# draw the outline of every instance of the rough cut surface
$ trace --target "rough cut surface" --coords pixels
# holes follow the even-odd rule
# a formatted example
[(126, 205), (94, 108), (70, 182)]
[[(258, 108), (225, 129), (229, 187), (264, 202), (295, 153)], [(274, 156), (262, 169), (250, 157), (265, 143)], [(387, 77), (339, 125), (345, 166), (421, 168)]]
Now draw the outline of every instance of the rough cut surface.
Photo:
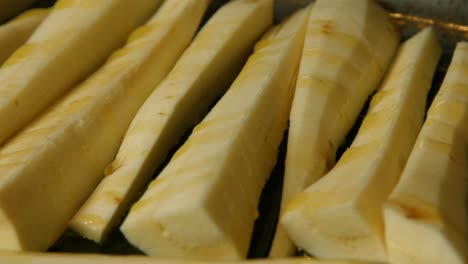
[(142, 197), (132, 208), (121, 229), (128, 240), (146, 253), (154, 256), (222, 260), (232, 260), (246, 258), (255, 219), (258, 215), (257, 208), (262, 189), (275, 164), (279, 146), (286, 128), (303, 41), (308, 9), (301, 11), (272, 29), (257, 43), (254, 51), (241, 72), (228, 91), (200, 124), (196, 126), (189, 138), (175, 154), (163, 171), (150, 185)]
[[(280, 214), (284, 213), (285, 206), (294, 195), (302, 191), (325, 174), (334, 164), (336, 151), (353, 125), (368, 96), (376, 89), (390, 63), (399, 42), (399, 34), (385, 10), (370, 0), (317, 0), (312, 8), (308, 23), (307, 33), (304, 46), (294, 100), (291, 111), (284, 180)], [(269, 253), (270, 257), (284, 257), (294, 253), (294, 247), (279, 224)]]
[(41, 112), (51, 105), (53, 101), (73, 87), (96, 69), (110, 53), (124, 44), (126, 38), (131, 31), (151, 16), (163, 0), (128, 1), (116, 0), (97, 1), (93, 0), (58, 0), (48, 16), (28, 40), (28, 41), (13, 53), (0, 69), (0, 146), (16, 132), (22, 128)]
[(103, 169), (115, 156), (124, 134), (136, 112), (156, 86), (168, 73), (191, 40), (206, 7), (204, 4), (193, 11), (194, 18), (188, 29), (173, 25), (170, 14), (156, 13), (156, 18), (169, 16), (167, 19), (151, 21), (146, 25), (136, 30), (130, 37), (127, 45), (113, 54), (103, 67), (4, 145), (0, 150), (0, 250), (45, 250), (55, 242), (65, 229), (69, 221), (103, 176)]
[(320, 258), (333, 259), (340, 258), (387, 262), (383, 217), (383, 205), (398, 180), (410, 153), (423, 122), (427, 96), (441, 51), (433, 29), (427, 28), (406, 41), (401, 45), (381, 87), (373, 97), (366, 115), (353, 142), (330, 172), (291, 200), (286, 209), (281, 221), (295, 243), (311, 254)]
[(400, 180), (386, 204), (384, 213), (389, 260), (393, 263), (410, 264), (423, 263), (427, 264), (446, 263), (460, 264), (468, 262), (468, 202), (467, 198), (468, 188), (467, 148), (468, 120), (468, 42), (462, 42), (457, 45), (450, 65), (443, 82), (427, 114), (426, 120), (416, 142)]
[[(272, 22), (272, 3), (268, 1), (233, 1), (221, 8), (204, 26), (169, 74), (148, 98), (135, 116), (125, 136), (115, 159), (105, 170), (106, 176), (86, 203), (72, 221), (71, 227), (87, 237), (100, 243), (110, 229), (118, 223), (150, 179), (150, 177), (167, 156), (169, 151), (180, 139), (184, 132), (200, 120), (217, 98), (223, 94), (242, 67), (255, 42)], [(193, 11), (188, 9), (180, 15), (184, 18)], [(118, 199), (109, 199), (109, 192), (110, 193)]]

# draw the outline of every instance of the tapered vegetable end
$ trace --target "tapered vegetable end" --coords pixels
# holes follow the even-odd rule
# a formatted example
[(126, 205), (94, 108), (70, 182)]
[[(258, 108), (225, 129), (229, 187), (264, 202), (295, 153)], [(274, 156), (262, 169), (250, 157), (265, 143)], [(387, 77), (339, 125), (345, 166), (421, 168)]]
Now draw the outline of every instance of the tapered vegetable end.
[(93, 193), (69, 222), (69, 227), (79, 234), (98, 243), (102, 243), (107, 237), (110, 232), (122, 219), (124, 213), (130, 206), (130, 202), (134, 200), (138, 187), (144, 184), (140, 179), (133, 182), (128, 176), (132, 171), (132, 166), (124, 167), (119, 159), (115, 159), (105, 170), (105, 177), (96, 188)]
[(133, 206), (130, 215), (125, 220), (120, 228), (123, 233), (129, 242), (136, 246), (147, 254), (162, 257), (177, 257), (187, 259), (212, 260), (231, 260), (242, 259), (244, 256), (244, 250), (235, 248), (233, 243), (225, 243), (223, 236), (223, 232), (215, 222), (213, 222), (213, 218), (206, 206), (197, 202), (185, 202), (178, 205), (151, 210), (150, 200), (141, 200)]
[(80, 214), (75, 216), (69, 224), (69, 227), (76, 232), (84, 237), (93, 241), (97, 243), (101, 243), (105, 236), (109, 232), (108, 224), (106, 224), (106, 221), (97, 215), (91, 214), (84, 214), (79, 210)]
[(428, 112), (427, 117), (398, 184), (393, 191), (385, 206), (384, 215), (389, 258), (392, 263), (423, 263), (427, 264), (446, 263), (468, 263), (468, 214), (467, 199), (468, 183), (466, 179), (467, 172), (466, 159), (468, 111), (468, 79), (464, 73), (468, 68), (468, 43), (459, 43), (456, 48), (450, 65), (443, 82)]
[(331, 1), (317, 1), (311, 11), (295, 94), (290, 116), (290, 123), (282, 200), (283, 207), (291, 197), (319, 179), (334, 165), (336, 150), (353, 124), (366, 100), (376, 88), (392, 58), (400, 39), (399, 33), (386, 11), (373, 1), (353, 1), (333, 0)]
[(373, 261), (387, 261), (386, 255), (382, 206), (396, 184), (422, 124), (425, 107), (426, 96), (440, 55), (440, 50), (434, 32), (430, 28), (422, 31), (402, 44), (392, 65), (380, 89), (372, 99), (366, 115), (353, 142), (330, 172), (291, 201), (282, 217), (282, 222), (296, 244), (311, 254), (323, 258), (339, 258), (362, 259)]
[[(449, 240), (448, 236), (451, 231), (444, 226), (437, 215), (430, 215), (423, 213), (419, 210), (402, 204), (395, 200), (390, 200), (386, 206), (384, 212), (386, 227), (386, 238), (390, 263), (406, 264), (419, 263), (423, 263), (427, 264), (434, 263), (445, 263), (458, 264), (467, 263), (468, 258), (466, 254), (467, 244), (463, 241), (464, 237), (459, 237), (458, 241)], [(450, 234), (455, 238), (459, 234)]]
[[(280, 221), (283, 226), (289, 235), (294, 238), (294, 242), (313, 256), (323, 259), (363, 259), (363, 254), (367, 260), (376, 261), (386, 261), (386, 256), (385, 247), (382, 242), (380, 237), (370, 227), (357, 205), (351, 202), (342, 204), (334, 199), (333, 194), (323, 192), (323, 196), (315, 195), (312, 200), (307, 192), (303, 192), (293, 198), (286, 208)], [(352, 223), (347, 231), (347, 235), (343, 235), (340, 227), (348, 223)]]
[[(171, 257), (226, 260), (242, 259), (246, 257), (257, 212), (257, 206), (261, 190), (275, 163), (278, 148), (287, 123), (288, 112), (292, 96), (292, 90), (305, 32), (305, 13), (299, 12), (297, 16), (293, 16), (282, 24), (273, 28), (256, 44), (254, 52), (229, 90), (207, 116), (193, 131), (190, 137), (172, 158), (169, 164), (147, 190), (140, 201), (133, 208), (121, 228), (126, 237), (145, 252), (162, 257)], [(152, 235), (158, 239), (151, 241), (146, 238), (147, 234), (144, 230), (148, 224), (148, 230), (153, 230), (157, 226), (164, 230), (162, 235)], [(139, 230), (129, 228), (130, 225), (137, 227), (138, 220), (142, 223)], [(259, 1), (264, 7), (271, 1)], [(233, 3), (252, 3), (241, 1), (234, 1)], [(150, 222), (144, 222), (144, 218), (151, 218)], [(269, 7), (265, 11), (272, 12)]]
[[(135, 134), (137, 139), (145, 138), (142, 134), (142, 127), (151, 133), (155, 133), (150, 126), (143, 124), (150, 121), (146, 119), (138, 125), (131, 124), (117, 155), (114, 161), (108, 165), (104, 172), (105, 177), (76, 215), (71, 219), (69, 226), (81, 235), (100, 243), (105, 239), (110, 230), (121, 220), (125, 212), (149, 179), (154, 170), (153, 164), (157, 162), (147, 158), (151, 151), (140, 147), (149, 145), (138, 140), (127, 145), (127, 138)], [(140, 26), (132, 32), (125, 47), (115, 52), (108, 61), (109, 65), (117, 65), (117, 71), (122, 72), (119, 61), (125, 61), (126, 65), (128, 60), (139, 63), (141, 69), (145, 71), (142, 76), (151, 74), (154, 80), (146, 83), (145, 87), (150, 87), (147, 93), (159, 88), (159, 82), (163, 79), (179, 58), (189, 44), (195, 34), (204, 13), (207, 7), (204, 2), (196, 0), (185, 1), (173, 0), (167, 0), (145, 25)], [(148, 94), (141, 99), (146, 100)], [(138, 113), (134, 120), (138, 120)], [(134, 130), (135, 126), (141, 128)]]
[[(316, 1), (310, 14), (299, 74), (291, 114), (283, 191), (281, 204), (282, 226), (289, 225), (293, 218), (300, 215), (302, 209), (298, 209), (298, 215), (293, 216), (292, 209), (284, 209), (290, 199), (323, 176), (334, 166), (336, 151), (353, 124), (369, 95), (376, 89), (388, 66), (398, 45), (400, 37), (399, 33), (386, 11), (373, 1), (357, 1), (334, 0), (330, 1)], [(382, 251), (380, 247), (374, 251), (377, 259), (382, 260)], [(296, 235), (301, 236), (300, 228), (296, 226)], [(333, 218), (333, 213), (329, 217), (326, 212), (323, 217)], [(304, 243), (310, 243), (310, 239), (304, 239)], [(305, 222), (303, 228), (309, 228)], [(300, 247), (305, 246), (296, 242)], [(295, 235), (289, 235), (295, 239)]]

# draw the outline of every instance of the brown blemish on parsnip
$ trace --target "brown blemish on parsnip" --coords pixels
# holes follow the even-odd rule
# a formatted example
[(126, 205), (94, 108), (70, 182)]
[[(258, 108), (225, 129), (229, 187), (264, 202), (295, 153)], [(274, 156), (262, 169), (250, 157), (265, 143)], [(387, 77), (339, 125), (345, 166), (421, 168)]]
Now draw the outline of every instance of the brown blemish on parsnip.
[(406, 218), (416, 220), (435, 222), (439, 222), (441, 221), (441, 217), (438, 213), (434, 211), (434, 212), (415, 207), (398, 201), (393, 200), (389, 200), (388, 204), (396, 208), (397, 208), (403, 213)]
[(105, 176), (109, 176), (110, 175), (120, 168), (123, 164), (122, 160), (116, 159), (109, 165), (105, 168), (104, 173)]

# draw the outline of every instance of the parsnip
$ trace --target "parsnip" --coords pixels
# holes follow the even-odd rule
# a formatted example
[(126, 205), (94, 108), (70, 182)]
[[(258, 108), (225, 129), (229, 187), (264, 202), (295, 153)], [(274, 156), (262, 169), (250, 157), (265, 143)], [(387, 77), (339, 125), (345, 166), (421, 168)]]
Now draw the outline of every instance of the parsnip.
[(142, 197), (132, 208), (121, 228), (126, 238), (133, 244), (148, 254), (157, 256), (170, 257), (227, 260), (243, 259), (247, 255), (261, 191), (276, 161), (278, 148), (286, 128), (303, 41), (308, 8), (297, 13), (288, 20), (270, 30), (256, 45), (254, 51), (241, 72), (227, 92), (201, 123), (197, 125), (187, 141), (176, 153), (158, 177), (150, 185)]
[(394, 187), (403, 169), (423, 122), (427, 94), (431, 86), (433, 76), (441, 51), (433, 29), (427, 28), (403, 43), (380, 89), (371, 100), (369, 109), (351, 146), (345, 152), (334, 168), (321, 179), (291, 200), (281, 218), (281, 222), (295, 244), (317, 257), (328, 259), (342, 258), (375, 261), (387, 261), (385, 242), (383, 216), (383, 204)]
[(36, 1), (34, 0), (0, 0), (0, 23), (2, 23), (8, 20), (9, 19), (14, 17), (30, 6)]
[[(318, 0), (314, 5), (309, 19), (307, 32), (295, 94), (291, 112), (281, 209), (282, 215), (286, 204), (291, 198), (321, 177), (333, 166), (337, 149), (354, 123), (368, 96), (376, 89), (392, 58), (399, 41), (399, 35), (385, 11), (372, 1), (368, 0)], [(270, 252), (270, 257), (284, 257), (294, 253), (294, 248), (282, 227), (278, 225)]]
[(154, 258), (143, 256), (111, 256), (88, 254), (47, 253), (38, 254), (36, 253), (14, 254), (10, 254), (0, 253), (0, 262), (7, 261), (4, 263), (13, 264), (80, 264), (84, 263), (91, 264), (162, 264), (266, 264), (270, 263), (275, 264), (366, 264), (366, 262), (340, 261), (329, 261), (315, 260), (307, 258), (293, 258), (271, 261), (273, 260), (261, 260), (227, 261), (216, 261), (210, 262), (191, 260), (184, 260), (164, 259)]
[(170, 70), (189, 43), (197, 29), (207, 5), (206, 1), (192, 0), (167, 0), (161, 8), (147, 24), (135, 30), (126, 46), (114, 53), (103, 67), (5, 145), (0, 151), (0, 249), (19, 250), (44, 250), (54, 242), (66, 227), (68, 222), (101, 179), (104, 168), (113, 158), (133, 117), (146, 98)]
[(100, 1), (92, 0), (59, 0), (54, 6), (50, 14), (43, 22), (23, 46), (16, 50), (12, 56), (4, 63), (0, 69), (0, 146), (16, 132), (23, 127), (56, 99), (97, 68), (111, 52), (121, 46), (132, 29), (145, 21), (156, 9), (162, 0), (129, 1), (115, 0)]
[(19, 47), (24, 44), (34, 31), (49, 13), (50, 9), (32, 9), (23, 13), (11, 21), (7, 23), (0, 26), (0, 65)]
[[(94, 241), (101, 242), (110, 229), (117, 224), (143, 187), (149, 180), (156, 167), (164, 160), (170, 148), (178, 142), (183, 133), (197, 122), (219, 96), (223, 94), (242, 66), (254, 43), (272, 22), (272, 0), (251, 2), (241, 0), (230, 2), (220, 9), (206, 24), (168, 76), (147, 100), (135, 117), (124, 139), (116, 158), (106, 169), (106, 176), (93, 194), (73, 219), (71, 223), (72, 228)], [(109, 199), (110, 193), (116, 199)]]
[(429, 110), (425, 122), (399, 182), (386, 203), (384, 215), (389, 258), (392, 263), (407, 264), (423, 263), (427, 264), (438, 263), (449, 263), (454, 264), (468, 263), (468, 199), (467, 163), (468, 107), (468, 43), (464, 42), (457, 45), (452, 61), (442, 85)]

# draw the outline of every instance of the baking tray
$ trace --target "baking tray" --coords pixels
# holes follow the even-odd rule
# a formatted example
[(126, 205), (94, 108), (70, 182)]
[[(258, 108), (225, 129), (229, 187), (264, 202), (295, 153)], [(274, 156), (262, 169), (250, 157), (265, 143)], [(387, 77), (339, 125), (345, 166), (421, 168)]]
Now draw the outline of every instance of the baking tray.
[[(443, 54), (436, 71), (431, 89), (427, 101), (429, 106), (443, 79), (451, 58), (456, 41), (468, 40), (468, 1), (462, 0), (441, 1), (437, 0), (379, 0), (381, 5), (391, 12), (391, 16), (402, 31), (402, 40), (414, 35), (417, 31), (427, 26), (433, 26), (436, 30), (440, 42), (443, 48)], [(259, 205), (259, 217), (256, 222), (248, 256), (250, 258), (261, 258), (267, 256), (277, 221), (281, 195), (286, 145), (284, 140), (280, 147), (278, 161), (269, 179), (264, 188)], [(116, 254), (128, 255), (133, 254), (142, 254), (139, 250), (130, 245), (116, 227), (102, 246), (85, 239), (70, 231), (66, 231), (60, 239), (49, 251), (57, 252)], [(275, 0), (275, 22), (279, 21), (296, 10), (314, 1), (312, 0)], [(337, 160), (352, 141), (367, 110), (367, 103), (363, 108), (358, 119), (337, 153)], [(205, 22), (227, 0), (213, 0), (205, 18)], [(41, 0), (36, 3), (35, 7), (45, 7), (53, 4), (55, 0)], [(175, 147), (161, 168), (165, 165), (177, 148)], [(190, 131), (188, 131), (179, 146), (183, 143)], [(160, 170), (159, 168), (153, 176), (156, 176)], [(296, 254), (303, 254), (299, 250)], [(287, 130), (284, 137), (287, 138)]]

